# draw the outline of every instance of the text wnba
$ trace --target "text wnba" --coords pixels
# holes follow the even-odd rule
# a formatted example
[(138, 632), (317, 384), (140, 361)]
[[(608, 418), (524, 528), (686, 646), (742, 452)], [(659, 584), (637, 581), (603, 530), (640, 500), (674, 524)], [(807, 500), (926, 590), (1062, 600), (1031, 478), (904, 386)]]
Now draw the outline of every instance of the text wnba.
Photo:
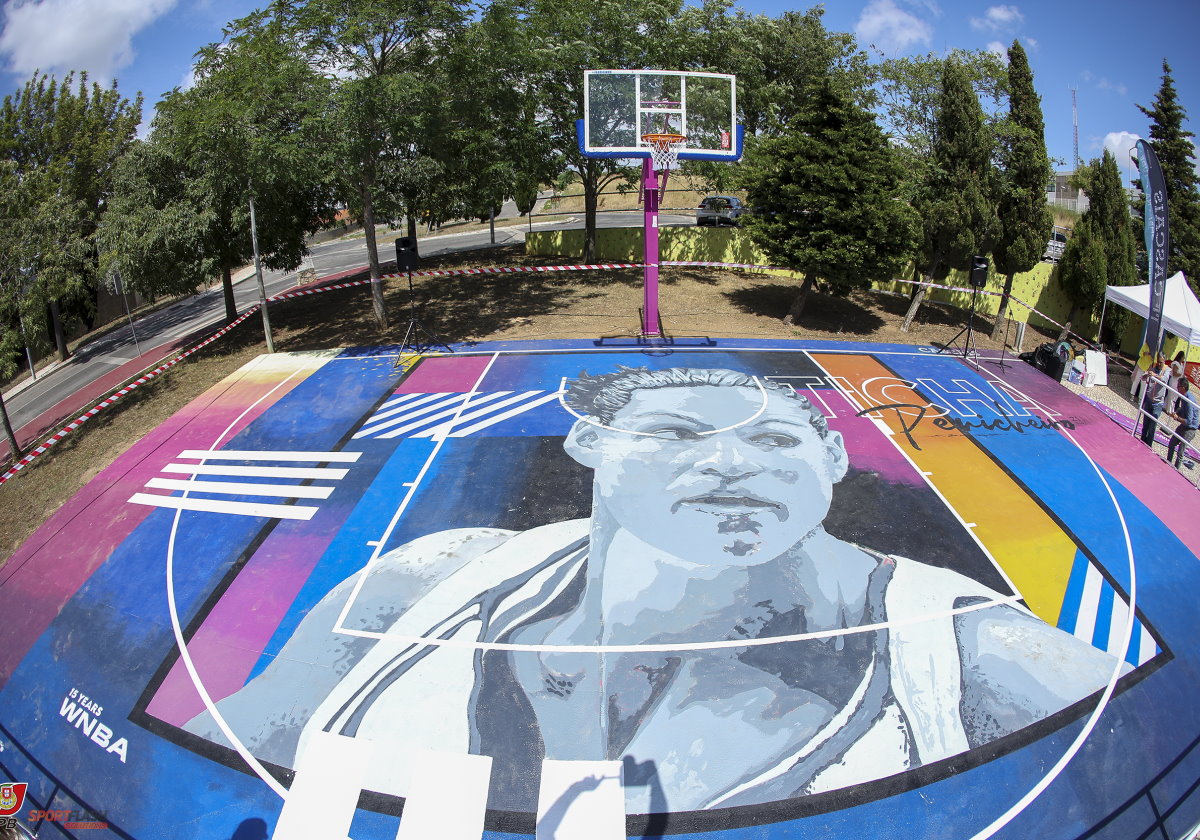
[(116, 754), (122, 763), (126, 762), (129, 742), (124, 738), (112, 740), (114, 734), (112, 730), (99, 722), (97, 713), (89, 714), (87, 710), (81, 708), (69, 697), (65, 697), (60, 708), (60, 715), (86, 736), (89, 740), (109, 753)]

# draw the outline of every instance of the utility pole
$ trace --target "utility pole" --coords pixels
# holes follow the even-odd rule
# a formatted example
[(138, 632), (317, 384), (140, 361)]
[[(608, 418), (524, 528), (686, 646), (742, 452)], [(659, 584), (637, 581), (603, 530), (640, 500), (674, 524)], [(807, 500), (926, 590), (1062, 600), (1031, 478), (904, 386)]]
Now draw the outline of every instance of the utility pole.
[(1078, 121), (1077, 98), (1077, 88), (1071, 88), (1072, 98), (1073, 124), (1073, 169), (1077, 172), (1081, 162), (1079, 152), (1079, 136)]

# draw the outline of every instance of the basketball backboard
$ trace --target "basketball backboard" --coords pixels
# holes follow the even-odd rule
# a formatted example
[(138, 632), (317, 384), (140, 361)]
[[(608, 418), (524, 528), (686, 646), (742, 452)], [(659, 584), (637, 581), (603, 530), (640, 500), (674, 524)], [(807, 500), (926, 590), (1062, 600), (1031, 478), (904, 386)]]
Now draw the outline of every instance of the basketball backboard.
[(649, 156), (649, 146), (642, 135), (654, 133), (679, 134), (686, 138), (678, 159), (736, 161), (742, 154), (742, 131), (736, 120), (736, 77), (732, 75), (700, 72), (649, 70), (589, 70), (584, 73), (584, 118), (578, 122), (579, 148), (584, 156), (604, 158), (643, 158)]

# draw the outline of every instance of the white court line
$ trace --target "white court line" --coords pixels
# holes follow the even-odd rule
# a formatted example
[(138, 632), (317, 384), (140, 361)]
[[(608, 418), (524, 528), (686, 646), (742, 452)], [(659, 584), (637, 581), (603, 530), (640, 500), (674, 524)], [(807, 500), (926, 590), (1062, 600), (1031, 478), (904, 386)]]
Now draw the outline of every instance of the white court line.
[(1109, 624), (1109, 636), (1107, 640), (1107, 652), (1111, 655), (1124, 657), (1124, 652), (1119, 649), (1119, 635), (1113, 632), (1116, 627), (1124, 624), (1127, 618), (1128, 608), (1123, 599), (1114, 592), (1113, 606)]
[(1058, 431), (1074, 444), (1095, 472), (1113, 505), (1123, 534), (1125, 550), (1128, 561), (1129, 583), (1128, 604), (1120, 653), (1116, 658), (1114, 669), (1098, 703), (1078, 735), (1060, 758), (1032, 788), (1006, 811), (973, 836), (970, 840), (986, 840), (1003, 828), (1025, 809), (1053, 783), (1079, 751), (1097, 724), (1102, 713), (1111, 699), (1122, 673), (1132, 636), (1136, 607), (1136, 567), (1128, 525), (1119, 502), (1102, 471), (1083, 447), (1067, 429), (1059, 427)]
[(556, 840), (560, 838), (587, 838), (591, 840), (625, 840), (625, 804), (622, 785), (623, 762), (619, 761), (558, 760), (544, 759), (541, 766), (535, 833), (535, 840)]
[(463, 399), (465, 394), (435, 394), (435, 400), (418, 400), (388, 411), (372, 415), (364, 424), (362, 429), (355, 433), (356, 438), (374, 435), (383, 430), (453, 405)]
[[(974, 542), (1008, 586), (1012, 592), (1017, 593), (1015, 599), (1022, 599), (1019, 589), (984, 544), (971, 525), (966, 522), (931, 479), (932, 473), (920, 470), (910, 456), (896, 440), (896, 433), (881, 419), (871, 417), (874, 412), (863, 415), (882, 425), (889, 440), (898, 454), (905, 459), (913, 471), (924, 478), (926, 485), (937, 497), (963, 528), (964, 533)], [(840, 383), (812, 356), (820, 351), (805, 351), (814, 365), (825, 374), (836, 390), (852, 405), (856, 404)], [(1028, 608), (1018, 603), (1013, 603), (1013, 607), (1027, 614), (1033, 615)], [(908, 389), (917, 393), (915, 386)], [(860, 410), (866, 410), (867, 405)]]
[(332, 452), (241, 450), (221, 450), (217, 451), (199, 450), (186, 450), (176, 457), (209, 460), (289, 461), (342, 462), (354, 463), (360, 459), (362, 453), (342, 451)]
[(217, 475), (250, 477), (339, 480), (345, 477), (349, 470), (337, 468), (324, 468), (270, 467), (262, 466), (252, 467), (240, 466), (169, 464), (161, 469), (162, 472), (181, 473), (195, 475)]
[(485, 829), (486, 811), (493, 759), (489, 756), (446, 752), (421, 749), (403, 757), (410, 767), (419, 768), (406, 788), (402, 819), (395, 840), (481, 840)]
[[(435, 439), (433, 447), (409, 488), (407, 492), (380, 536), (366, 544), (375, 546), (364, 568), (360, 571), (346, 602), (331, 628), (331, 632), (354, 635), (343, 625), (363, 586), (369, 572), (380, 556), (381, 548), (387, 544), (391, 534), (416, 493), (424, 477), (436, 459), (446, 439)], [(499, 355), (493, 353), (457, 410), (460, 415), (470, 403), (471, 397), (479, 393), (479, 387)]]
[(136, 493), (128, 499), (129, 503), (186, 511), (203, 512), (281, 519), (309, 521), (319, 508), (310, 506), (273, 504), (267, 503), (253, 503)]
[[(436, 421), (441, 421), (448, 417), (452, 418), (449, 422), (454, 423), (458, 421), (471, 394), (466, 394), (461, 398), (433, 406), (437, 408), (457, 401), (457, 405), (405, 425), (380, 433), (374, 429), (370, 429), (370, 434), (381, 439), (391, 439), (420, 428), (427, 426)], [(512, 392), (506, 391), (499, 391), (486, 394), (476, 394), (480, 398), (472, 404), (472, 408), (493, 402)], [(389, 421), (387, 425), (393, 425), (397, 422), (401, 422), (427, 412), (422, 411)], [(363, 435), (367, 436), (368, 430), (364, 429)]]
[(189, 479), (171, 479), (155, 477), (151, 479), (144, 485), (149, 488), (173, 490), (190, 490), (196, 492), (219, 493), (235, 495), (266, 496), (292, 498), (327, 499), (334, 489), (332, 486), (248, 483), (212, 481), (197, 481)]
[(1104, 580), (1098, 569), (1089, 561), (1085, 574), (1085, 581), (1080, 596), (1080, 603), (1077, 610), (1077, 616), (1075, 628), (1073, 632), (1078, 638), (1091, 644), (1094, 634), (1101, 591), (1103, 587)]
[(451, 433), (451, 437), (464, 437), (483, 429), (538, 407), (557, 398), (557, 393), (551, 393), (530, 403), (522, 404), (499, 415), (486, 418), (481, 422), (463, 429), (456, 430)]
[(891, 621), (818, 631), (767, 637), (707, 641), (617, 645), (590, 644), (586, 645), (564, 645), (507, 643), (438, 638), (434, 636), (406, 635), (355, 630), (342, 627), (341, 622), (334, 628), (336, 632), (361, 638), (386, 639), (390, 642), (431, 647), (456, 647), (480, 650), (552, 652), (557, 653), (612, 653), (702, 651), (756, 647), (824, 639), (885, 630), (949, 618), (996, 606), (1009, 606), (1028, 612), (1019, 604), (1021, 595), (1011, 595), (965, 606), (934, 614), (926, 614), (903, 621)]
[(339, 840), (348, 836), (362, 788), (367, 781), (368, 770), (377, 747), (375, 742), (365, 739), (350, 738), (317, 731), (308, 741), (304, 753), (298, 757), (291, 789), (277, 820), (272, 836), (272, 840)]
[[(926, 346), (920, 351), (874, 350), (857, 350), (849, 348), (816, 348), (800, 349), (795, 347), (709, 346), (676, 345), (670, 348), (674, 353), (701, 352), (795, 353), (816, 352), (856, 355), (872, 355), (911, 356), (923, 358), (939, 358), (937, 348)], [(631, 353), (638, 354), (649, 346), (627, 345), (626, 346), (541, 348), (522, 350), (499, 349), (495, 350), (479, 349), (434, 354), (426, 357), (443, 359), (491, 356), (525, 355), (575, 353), (594, 353), (598, 354)], [(412, 353), (387, 353), (366, 357), (333, 357), (328, 362), (402, 358), (412, 356)], [(953, 360), (961, 357), (942, 354), (941, 358)]]
[(400, 395), (405, 399), (389, 400), (379, 407), (368, 419), (368, 423), (373, 422), (377, 423), (390, 418), (397, 414), (412, 410), (429, 402), (453, 396), (449, 393), (440, 392), (423, 395), (421, 399), (412, 399), (417, 394), (410, 394)]
[[(188, 650), (179, 618), (174, 589), (174, 562), (175, 542), (182, 511), (176, 511), (168, 537), (166, 563), (166, 590), (169, 616), (180, 658), (198, 695), (214, 722), (235, 750), (257, 776), (274, 792), (287, 802), (288, 790), (270, 774), (235, 734), (220, 712), (200, 677)], [(211, 446), (214, 450), (236, 425), (260, 404), (302, 372), (295, 371), (264, 394), (234, 419), (218, 436)]]
[(1156, 655), (1157, 648), (1157, 644), (1146, 626), (1143, 624), (1140, 640), (1138, 663), (1139, 666), (1152, 658)]
[[(412, 436), (422, 438), (450, 434), (458, 424), (471, 422), (481, 418), (486, 418), (471, 428), (484, 428), (511, 416), (519, 414), (533, 407), (529, 403), (530, 397), (543, 393), (542, 389), (519, 393), (475, 411), (458, 416), (453, 423), (441, 423), (434, 427), (417, 433)], [(497, 417), (494, 413), (513, 405), (517, 406)], [(549, 398), (554, 399), (557, 395), (552, 393)], [(454, 438), (465, 435), (453, 434)], [(547, 401), (543, 397), (542, 402)]]

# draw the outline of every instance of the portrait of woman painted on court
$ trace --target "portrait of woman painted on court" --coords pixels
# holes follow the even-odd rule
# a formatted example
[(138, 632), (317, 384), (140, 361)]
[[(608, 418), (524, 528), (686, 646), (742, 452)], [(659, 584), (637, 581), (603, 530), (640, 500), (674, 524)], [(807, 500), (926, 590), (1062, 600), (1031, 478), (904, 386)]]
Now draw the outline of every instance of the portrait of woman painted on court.
[[(520, 530), (478, 527), (431, 531), (396, 548), (332, 589), (305, 617), (274, 663), (217, 707), (238, 736), (258, 757), (291, 767), (317, 732), (391, 745), (489, 756), (492, 763), (489, 807), (516, 811), (536, 808), (541, 761), (627, 761), (649, 769), (653, 783), (625, 786), (627, 813), (707, 809), (775, 801), (870, 781), (948, 758), (1034, 723), (1101, 689), (1115, 670), (1115, 659), (1032, 615), (1015, 595), (925, 559), (835, 536), (826, 523), (854, 523), (856, 510), (833, 510), (836, 488), (847, 478), (850, 460), (845, 442), (817, 406), (785, 383), (721, 368), (618, 369), (565, 382), (559, 401), (573, 421), (561, 447), (590, 479), (591, 515)], [(372, 769), (368, 789), (403, 796), (407, 771), (395, 764)], [(186, 728), (219, 742), (222, 737), (206, 712)], [(286, 714), (272, 703), (280, 696), (288, 698)]]

